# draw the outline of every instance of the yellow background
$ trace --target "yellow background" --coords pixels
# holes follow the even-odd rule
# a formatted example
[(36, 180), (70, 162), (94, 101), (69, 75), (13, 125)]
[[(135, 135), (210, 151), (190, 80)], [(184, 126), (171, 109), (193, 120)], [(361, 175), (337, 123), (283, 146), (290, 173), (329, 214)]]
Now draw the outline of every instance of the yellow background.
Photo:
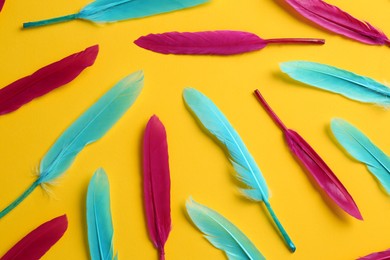
[[(132, 72), (143, 68), (145, 75), (145, 87), (135, 104), (107, 135), (81, 152), (72, 166), (53, 188), (50, 196), (38, 189), (20, 205), (0, 221), (0, 256), (23, 236), (42, 223), (64, 213), (68, 214), (69, 228), (64, 237), (45, 255), (44, 259), (89, 259), (86, 230), (85, 199), (89, 179), (98, 167), (104, 167), (110, 179), (112, 211), (115, 230), (115, 247), (119, 252), (120, 259), (156, 259), (157, 255), (148, 237), (143, 213), (141, 181), (141, 139), (144, 127), (151, 114), (157, 114), (165, 125), (168, 133), (172, 186), (172, 214), (173, 228), (166, 246), (166, 259), (225, 259), (224, 254), (210, 245), (187, 219), (184, 206), (186, 200), (191, 194), (195, 200), (216, 210), (238, 226), (254, 243), (267, 259), (351, 259), (390, 247), (390, 200), (363, 165), (352, 160), (337, 146), (330, 135), (329, 122), (332, 117), (344, 118), (359, 128), (386, 152), (390, 153), (389, 112), (382, 108), (352, 101), (337, 95), (304, 86), (289, 79), (280, 72), (278, 63), (292, 60), (307, 60), (329, 64), (371, 77), (383, 82), (390, 81), (389, 47), (368, 46), (321, 30), (296, 19), (272, 0), (214, 0), (202, 6), (173, 13), (101, 26), (81, 21), (77, 21), (31, 30), (21, 30), (22, 23), (76, 12), (90, 0), (56, 0), (22, 1), (8, 0), (0, 14), (0, 85), (5, 86), (19, 78), (30, 74), (41, 67), (94, 44), (100, 44), (100, 52), (94, 66), (86, 70), (73, 82), (37, 99), (18, 110), (0, 118), (0, 208), (4, 207), (19, 195), (34, 179), (33, 173), (40, 160), (59, 135), (84, 111), (120, 79)], [(297, 246), (296, 254), (290, 253), (270, 222), (261, 204), (248, 201), (239, 194), (232, 168), (221, 149), (200, 128), (184, 105), (181, 95), (185, 86), (192, 86), (209, 96), (223, 111), (240, 134), (262, 170), (272, 193), (270, 201), (282, 223)], [(195, 31), (229, 29), (253, 32), (264, 38), (295, 37), (317, 37), (327, 39), (325, 46), (270, 46), (260, 51), (231, 57), (189, 56), (162, 55), (139, 48), (131, 42), (143, 35), (171, 31)], [(359, 221), (327, 204), (287, 149), (280, 131), (257, 102), (251, 93), (258, 87), (270, 104), (288, 126), (296, 130), (310, 143), (329, 165), (354, 198), (364, 218), (364, 222)], [(389, 0), (368, 1), (360, 0), (350, 1), (328, 0), (359, 18), (367, 20), (390, 35)]]

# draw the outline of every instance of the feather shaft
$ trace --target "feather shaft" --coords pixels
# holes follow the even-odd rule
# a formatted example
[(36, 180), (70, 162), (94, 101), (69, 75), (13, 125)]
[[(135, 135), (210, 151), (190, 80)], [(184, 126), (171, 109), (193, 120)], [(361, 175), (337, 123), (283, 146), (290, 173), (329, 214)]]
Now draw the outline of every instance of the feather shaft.
[(356, 204), (351, 196), (343, 185), (332, 171), (314, 150), (299, 134), (292, 130), (287, 128), (273, 111), (261, 94), (259, 90), (255, 90), (255, 96), (270, 116), (282, 130), (289, 148), (295, 156), (309, 172), (317, 183), (323, 190), (339, 207), (352, 216), (358, 219), (362, 220), (362, 217)]
[(276, 38), (272, 39), (265, 39), (264, 42), (268, 44), (315, 44), (322, 45), (326, 42), (325, 41), (324, 39), (306, 38)]
[(71, 15), (67, 15), (54, 18), (37, 21), (24, 23), (23, 26), (23, 28), (28, 28), (44, 26), (53, 24), (65, 22), (77, 19), (77, 14), (69, 14)]
[(386, 260), (390, 259), (390, 249), (387, 249), (387, 250), (379, 252), (372, 253), (366, 256), (357, 259), (360, 260)]

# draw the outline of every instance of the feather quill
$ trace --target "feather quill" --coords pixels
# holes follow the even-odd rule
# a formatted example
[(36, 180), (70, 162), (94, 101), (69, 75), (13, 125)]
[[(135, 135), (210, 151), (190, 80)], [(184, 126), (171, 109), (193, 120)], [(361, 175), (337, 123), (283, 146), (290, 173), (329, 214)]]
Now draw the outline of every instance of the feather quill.
[(269, 202), (269, 190), (260, 170), (255, 161), (238, 134), (223, 114), (212, 101), (200, 92), (192, 88), (188, 88), (184, 90), (183, 96), (186, 103), (207, 130), (219, 140), (221, 144), (225, 146), (229, 154), (229, 158), (237, 174), (238, 179), (248, 186), (248, 189), (242, 189), (242, 192), (249, 198), (255, 201), (263, 201), (271, 216), (281, 233), (285, 242), (291, 251), (294, 252), (296, 248), (292, 241), (276, 216)]
[(170, 32), (159, 34), (151, 34), (138, 38), (134, 43), (142, 48), (156, 52), (166, 54), (188, 54), (203, 55), (207, 54), (214, 55), (230, 55), (244, 53), (262, 49), (269, 44), (324, 44), (325, 40), (319, 39), (289, 38), (279, 39), (263, 39), (252, 33), (240, 31), (221, 30), (221, 31), (187, 32)]
[(376, 252), (360, 258), (357, 259), (359, 260), (386, 260), (390, 259), (390, 249), (387, 249), (387, 250), (379, 252)]
[(335, 33), (366, 44), (375, 45), (390, 45), (390, 41), (384, 33), (367, 22), (361, 21), (335, 6), (327, 3), (321, 0), (286, 0), (284, 1), (297, 11), (301, 15), (307, 19), (324, 28)]
[(194, 224), (204, 233), (207, 240), (217, 248), (225, 252), (229, 260), (241, 260), (245, 259), (254, 260), (265, 260), (264, 256), (259, 251), (249, 239), (233, 224), (231, 222), (215, 211), (194, 201), (190, 198), (186, 204), (187, 211)]
[(1, 89), (0, 90), (0, 115), (9, 113), (15, 110), (34, 99), (43, 95), (57, 88), (70, 82), (74, 79), (86, 68), (93, 65), (97, 56), (99, 49), (98, 45), (90, 47), (81, 52), (73, 54), (61, 60), (46, 66), (38, 70), (32, 74), (16, 81)]
[(390, 158), (374, 144), (361, 132), (351, 124), (341, 119), (333, 119), (331, 122), (331, 128), (334, 135), (338, 141), (344, 148), (347, 152), (357, 160), (365, 164), (370, 172), (377, 178), (384, 188), (389, 195), (390, 193)]
[(299, 134), (292, 130), (287, 128), (279, 118), (273, 111), (261, 94), (259, 90), (255, 90), (255, 95), (269, 115), (282, 130), (289, 148), (295, 156), (310, 173), (319, 186), (339, 207), (352, 216), (358, 219), (362, 220), (362, 217), (356, 204), (347, 190), (332, 171), (314, 150)]
[(102, 137), (120, 118), (129, 108), (134, 102), (138, 96), (143, 86), (143, 72), (135, 72), (120, 81), (83, 114), (67, 129), (61, 135), (45, 155), (40, 163), (38, 175), (38, 179), (18, 198), (6, 208), (0, 212), (0, 218), (4, 217), (7, 213), (17, 206), (21, 202), (39, 185), (43, 186), (51, 183), (65, 172), (71, 165), (79, 152), (87, 145), (96, 141)]
[(187, 8), (202, 4), (207, 2), (210, 0), (157, 0), (159, 1), (151, 0), (95, 0), (95, 1), (87, 5), (78, 13), (55, 18), (34, 22), (23, 23), (23, 27), (26, 28), (41, 26), (78, 19), (85, 20), (97, 23), (104, 23), (120, 21), (129, 19), (140, 18)]
[(95, 173), (91, 179), (88, 188), (86, 204), (87, 209), (86, 211), (87, 217), (88, 239), (90, 251), (91, 260), (110, 260), (114, 259), (113, 236), (114, 232), (113, 228), (110, 204), (110, 190), (108, 178), (104, 170), (100, 167)]
[(28, 234), (10, 249), (0, 260), (18, 260), (35, 259), (39, 259), (61, 238), (67, 229), (68, 223), (66, 215), (63, 215), (46, 222), (35, 229)]
[(304, 61), (293, 61), (289, 62), (285, 62), (280, 65), (281, 70), (292, 78), (309, 85), (317, 87), (321, 89), (339, 94), (351, 99), (367, 103), (373, 103), (387, 107), (390, 106), (390, 88), (370, 78), (358, 75), (354, 73), (324, 64)]
[(144, 200), (148, 231), (151, 239), (154, 245), (159, 251), (159, 257), (161, 260), (165, 259), (165, 255), (164, 246), (168, 238), (171, 228), (170, 203), (170, 175), (168, 149), (166, 133), (164, 126), (161, 122), (158, 117), (154, 115), (150, 119), (145, 130), (143, 144), (143, 168)]

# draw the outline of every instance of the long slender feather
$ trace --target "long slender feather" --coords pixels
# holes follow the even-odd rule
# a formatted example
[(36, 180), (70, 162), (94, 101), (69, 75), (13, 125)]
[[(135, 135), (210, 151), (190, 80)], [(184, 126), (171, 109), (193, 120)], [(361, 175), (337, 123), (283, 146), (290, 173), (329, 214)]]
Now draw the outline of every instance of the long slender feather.
[(284, 133), (285, 139), (291, 151), (295, 156), (310, 173), (319, 186), (339, 207), (352, 216), (358, 219), (362, 220), (362, 217), (356, 204), (347, 190), (332, 171), (314, 150), (299, 134), (292, 130), (287, 128), (273, 111), (261, 94), (257, 89), (255, 94), (259, 101), (270, 116)]
[(156, 52), (167, 54), (189, 54), (202, 55), (206, 54), (215, 55), (230, 55), (237, 54), (259, 50), (270, 44), (324, 44), (325, 40), (319, 39), (287, 38), (283, 39), (271, 39), (265, 40), (252, 33), (240, 31), (221, 30), (221, 31), (187, 32), (170, 32), (159, 34), (151, 34), (138, 38), (134, 43), (143, 48)]
[(390, 259), (390, 249), (387, 249), (387, 250), (379, 252), (376, 252), (360, 258), (357, 259), (359, 260), (386, 260)]
[(103, 23), (120, 21), (129, 19), (140, 18), (187, 8), (202, 4), (207, 2), (210, 0), (131, 0), (95, 0), (95, 1), (87, 5), (78, 13), (41, 21), (24, 23), (22, 27), (28, 28), (46, 25), (78, 19), (80, 19), (98, 23)]
[(223, 114), (211, 100), (195, 89), (188, 88), (184, 90), (183, 96), (186, 103), (207, 130), (213, 135), (225, 146), (228, 151), (230, 160), (237, 174), (238, 179), (248, 186), (248, 189), (243, 189), (242, 192), (249, 198), (255, 201), (263, 201), (270, 214), (280, 231), (287, 245), (292, 252), (294, 252), (296, 248), (295, 246), (274, 213), (269, 202), (269, 192), (264, 178), (254, 159), (248, 150), (238, 134)]
[(210, 243), (220, 250), (224, 251), (230, 260), (243, 260), (247, 259), (252, 260), (264, 260), (265, 258), (248, 238), (233, 224), (231, 222), (215, 211), (194, 201), (190, 198), (186, 204), (187, 211), (190, 217), (197, 227), (206, 235), (206, 239), (210, 241)]
[(140, 93), (143, 85), (143, 72), (135, 72), (120, 81), (83, 114), (67, 129), (63, 133), (52, 146), (41, 161), (38, 173), (39, 177), (23, 194), (7, 207), (0, 212), (0, 219), (4, 216), (22, 201), (38, 186), (47, 184), (52, 182), (60, 176), (70, 167), (77, 155), (85, 146), (98, 140), (115, 124), (134, 102)]
[(354, 73), (324, 64), (304, 61), (294, 61), (290, 62), (285, 62), (280, 65), (281, 70), (294, 79), (315, 87), (332, 92), (340, 94), (348, 98), (362, 102), (369, 103), (373, 103), (387, 107), (390, 106), (390, 88), (368, 77), (358, 75)]
[(17, 260), (36, 259), (40, 259), (63, 235), (67, 229), (68, 223), (66, 215), (64, 215), (55, 218), (49, 221), (44, 223), (32, 231), (28, 234), (10, 249), (0, 260)]
[(145, 213), (146, 213), (147, 224), (150, 237), (154, 245), (158, 249), (160, 260), (165, 259), (165, 253), (164, 246), (168, 238), (171, 228), (170, 203), (170, 175), (168, 149), (166, 133), (164, 126), (161, 122), (158, 117), (154, 115), (150, 119), (145, 130), (143, 144), (143, 173)]
[(61, 60), (46, 66), (38, 70), (32, 74), (16, 81), (1, 89), (0, 90), (0, 115), (2, 115), (13, 111), (32, 100), (45, 94), (57, 88), (70, 82), (78, 76), (83, 70), (92, 65), (93, 65), (99, 50), (98, 44), (94, 46), (90, 47), (81, 52), (73, 54)]
[(91, 179), (88, 188), (86, 204), (87, 223), (88, 231), (88, 239), (90, 251), (91, 260), (110, 260), (114, 259), (113, 236), (114, 233), (111, 214), (110, 201), (110, 191), (108, 178), (104, 170), (100, 167), (95, 173)]
[(327, 3), (321, 0), (283, 0), (296, 10), (301, 15), (307, 19), (328, 30), (366, 44), (375, 45), (390, 45), (390, 41), (384, 33), (367, 22), (361, 21), (335, 6)]
[(338, 141), (344, 148), (347, 152), (357, 160), (365, 164), (370, 172), (377, 178), (384, 188), (389, 195), (390, 193), (390, 158), (374, 144), (361, 132), (355, 127), (349, 123), (341, 119), (333, 119), (331, 122), (331, 128), (334, 135)]

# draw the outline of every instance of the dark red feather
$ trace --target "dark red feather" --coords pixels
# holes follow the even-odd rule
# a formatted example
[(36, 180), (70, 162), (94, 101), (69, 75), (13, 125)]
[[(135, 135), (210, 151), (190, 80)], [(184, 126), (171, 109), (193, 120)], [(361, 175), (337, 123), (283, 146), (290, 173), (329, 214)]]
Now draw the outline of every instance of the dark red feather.
[(9, 250), (0, 260), (37, 260), (41, 258), (63, 235), (67, 229), (68, 223), (66, 215), (64, 215), (53, 219), (41, 225), (27, 235)]
[(5, 0), (0, 0), (0, 13), (2, 9), (5, 2)]
[(1, 89), (0, 90), (0, 115), (2, 115), (13, 111), (32, 100), (45, 94), (57, 88), (70, 82), (74, 79), (86, 68), (93, 65), (98, 53), (99, 49), (98, 45), (94, 45), (81, 52), (73, 54), (61, 60), (44, 67), (35, 72), (31, 75), (20, 79)]
[(165, 259), (165, 255), (164, 246), (168, 238), (171, 228), (170, 203), (170, 182), (169, 159), (166, 133), (165, 128), (156, 115), (152, 116), (147, 125), (145, 130), (143, 148), (143, 166), (144, 198), (147, 225), (150, 237), (156, 247), (159, 251), (160, 259)]
[(387, 250), (379, 252), (376, 252), (366, 256), (357, 259), (360, 260), (389, 260), (390, 258), (390, 249), (387, 249)]

